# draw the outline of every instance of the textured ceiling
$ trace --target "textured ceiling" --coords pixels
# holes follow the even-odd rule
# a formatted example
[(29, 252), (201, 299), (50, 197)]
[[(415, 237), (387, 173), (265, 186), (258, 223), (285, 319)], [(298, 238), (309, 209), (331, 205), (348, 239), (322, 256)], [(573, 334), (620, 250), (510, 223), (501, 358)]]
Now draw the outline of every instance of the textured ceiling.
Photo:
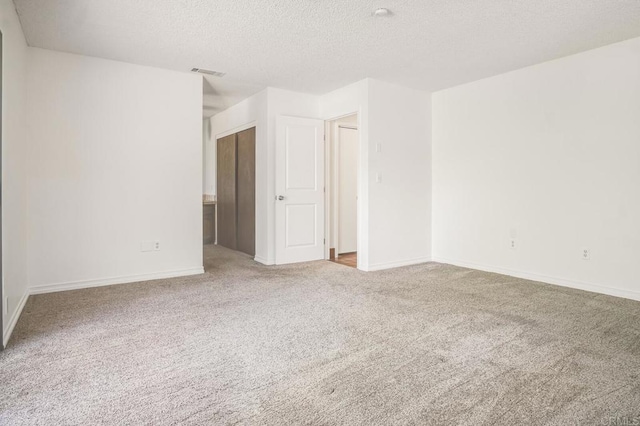
[[(268, 86), (320, 94), (366, 77), (372, 77), (428, 91), (434, 91), (623, 40), (640, 36), (640, 0), (161, 0), (15, 0), (28, 43), (32, 46), (184, 71), (197, 67), (227, 72), (224, 78), (207, 77), (205, 92), (206, 114), (213, 114)], [(378, 7), (388, 7), (394, 15), (375, 19), (371, 13)]]

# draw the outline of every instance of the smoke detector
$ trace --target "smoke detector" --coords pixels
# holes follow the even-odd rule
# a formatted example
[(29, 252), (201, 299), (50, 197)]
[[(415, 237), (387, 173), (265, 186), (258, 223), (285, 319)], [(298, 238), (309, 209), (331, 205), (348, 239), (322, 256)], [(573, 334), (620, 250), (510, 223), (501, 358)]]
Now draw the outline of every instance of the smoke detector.
[(191, 72), (196, 72), (198, 73), (210, 75), (217, 77), (222, 77), (226, 75), (226, 73), (222, 72), (215, 71), (198, 68), (192, 68)]
[(391, 15), (392, 14), (390, 10), (385, 8), (377, 8), (373, 13), (374, 16), (377, 17), (386, 17)]

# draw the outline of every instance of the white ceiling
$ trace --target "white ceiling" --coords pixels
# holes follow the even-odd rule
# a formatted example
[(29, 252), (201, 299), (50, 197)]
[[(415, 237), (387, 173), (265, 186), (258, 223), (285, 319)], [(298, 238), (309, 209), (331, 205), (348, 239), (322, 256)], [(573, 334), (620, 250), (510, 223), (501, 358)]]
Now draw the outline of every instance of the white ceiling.
[[(197, 67), (226, 72), (223, 78), (208, 77), (205, 86), (205, 113), (211, 115), (268, 86), (321, 94), (366, 77), (372, 77), (428, 91), (434, 91), (623, 40), (640, 36), (640, 0), (15, 0), (28, 43), (32, 46), (184, 71)], [(374, 18), (371, 12), (379, 7), (390, 8), (392, 17)]]

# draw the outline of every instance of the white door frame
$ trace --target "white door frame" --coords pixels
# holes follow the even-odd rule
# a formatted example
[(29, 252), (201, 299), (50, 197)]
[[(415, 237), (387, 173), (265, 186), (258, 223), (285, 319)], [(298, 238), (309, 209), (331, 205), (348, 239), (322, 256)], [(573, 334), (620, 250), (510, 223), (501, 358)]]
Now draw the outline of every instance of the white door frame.
[(340, 206), (338, 200), (340, 196), (340, 168), (338, 167), (340, 154), (340, 146), (341, 142), (339, 137), (339, 133), (341, 128), (356, 130), (358, 130), (358, 126), (354, 125), (342, 124), (335, 122), (334, 123), (333, 135), (336, 137), (332, 140), (334, 148), (333, 153), (332, 162), (334, 166), (334, 182), (335, 192), (333, 195), (332, 199), (336, 201), (332, 208), (333, 212), (334, 224), (333, 234), (335, 249), (335, 254), (336, 258), (339, 257), (340, 250), (339, 246), (340, 236)]
[[(332, 178), (339, 182), (339, 171), (334, 166), (334, 175), (331, 174), (330, 168), (338, 154), (338, 146), (334, 143), (338, 132), (339, 127), (351, 128), (359, 130), (359, 111), (349, 113), (325, 120), (325, 133), (326, 137), (325, 150), (325, 238), (329, 237), (330, 233), (334, 242), (336, 259), (338, 256), (338, 236), (339, 224), (336, 223), (335, 228), (331, 228), (331, 217), (337, 218), (338, 208), (337, 202), (333, 202), (335, 194), (331, 186)], [(361, 231), (361, 203), (360, 184), (357, 185), (357, 209), (358, 213), (357, 226), (357, 245), (359, 251), (362, 246), (361, 241), (362, 232)], [(357, 125), (339, 124), (335, 121), (355, 115), (358, 119)], [(325, 244), (325, 259), (330, 259), (330, 243)], [(358, 136), (358, 152), (361, 153), (361, 147), (362, 141), (361, 134), (359, 131)], [(358, 178), (360, 178), (360, 155), (358, 155)], [(360, 262), (358, 259), (358, 268), (360, 268)], [(333, 145), (334, 151), (330, 151)]]

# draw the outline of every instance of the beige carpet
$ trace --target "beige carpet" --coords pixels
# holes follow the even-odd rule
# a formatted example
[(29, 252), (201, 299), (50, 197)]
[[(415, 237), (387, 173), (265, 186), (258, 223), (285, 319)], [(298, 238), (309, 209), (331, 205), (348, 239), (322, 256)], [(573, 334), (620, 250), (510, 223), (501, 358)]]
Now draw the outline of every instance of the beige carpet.
[(0, 356), (0, 423), (9, 425), (172, 424), (350, 424), (528, 424), (588, 425), (621, 424), (624, 418), (640, 421), (640, 303), (434, 263), (368, 274), (327, 261), (280, 267), (262, 267), (245, 256), (221, 248), (206, 248), (206, 275), (35, 296), (30, 298), (7, 349)]

